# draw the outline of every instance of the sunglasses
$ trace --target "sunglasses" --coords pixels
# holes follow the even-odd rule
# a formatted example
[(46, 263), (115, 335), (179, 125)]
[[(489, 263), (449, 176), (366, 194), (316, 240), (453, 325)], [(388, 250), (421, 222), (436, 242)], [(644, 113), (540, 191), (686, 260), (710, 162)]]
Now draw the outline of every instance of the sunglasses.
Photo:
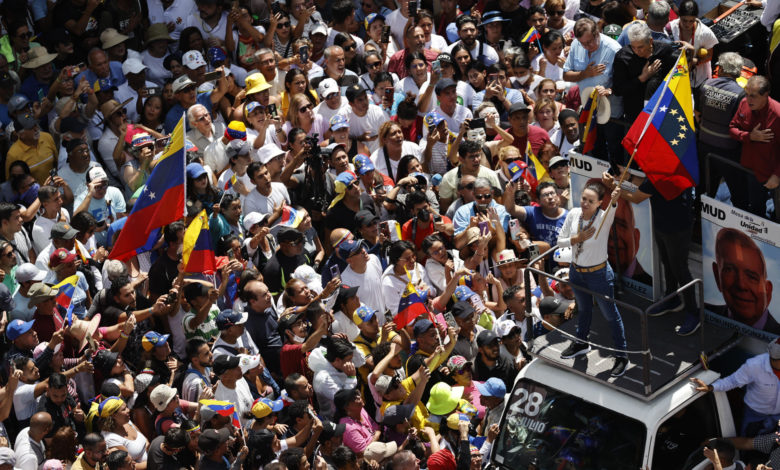
[(353, 45), (343, 45), (342, 48), (345, 51), (351, 51), (356, 49), (356, 44), (351, 44)]
[(382, 66), (380, 61), (376, 61), (371, 63), (366, 63), (366, 65), (370, 68), (374, 68)]
[(491, 194), (475, 194), (475, 199), (481, 200), (485, 200), (493, 198)]
[(289, 22), (286, 22), (282, 23), (278, 23), (277, 26), (279, 28), (286, 28), (291, 26), (291, 23)]
[(459, 189), (473, 190), (474, 188), (474, 183), (468, 183), (468, 184), (460, 186), (459, 185)]
[(312, 106), (310, 105), (306, 105), (300, 108), (299, 107), (299, 112), (305, 112), (312, 108)]
[(459, 375), (463, 375), (467, 373), (471, 373), (472, 371), (471, 367), (467, 366), (456, 371), (456, 374)]
[(550, 16), (562, 16), (565, 12), (565, 10), (557, 10), (549, 13)]

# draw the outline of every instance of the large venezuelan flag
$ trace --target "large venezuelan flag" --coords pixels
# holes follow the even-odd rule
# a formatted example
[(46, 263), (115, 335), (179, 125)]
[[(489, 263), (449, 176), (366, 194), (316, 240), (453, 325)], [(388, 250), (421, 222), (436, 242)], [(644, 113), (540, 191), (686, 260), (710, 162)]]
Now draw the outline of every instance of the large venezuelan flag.
[(185, 271), (193, 273), (214, 272), (216, 264), (215, 257), (212, 247), (207, 215), (204, 208), (190, 224), (184, 235), (183, 245), (182, 262), (185, 267)]
[(630, 129), (622, 143), (629, 153), (636, 152), (634, 158), (658, 191), (668, 200), (676, 198), (687, 188), (697, 185), (699, 180), (699, 173), (693, 115), (692, 97), (687, 59), (685, 54), (681, 54), (675, 66), (667, 75), (663, 83), (656, 91)]
[(185, 213), (185, 179), (186, 157), (184, 149), (184, 117), (182, 117), (174, 129), (168, 146), (152, 171), (145, 188), (137, 200), (109, 256), (112, 259), (124, 260), (136, 254), (138, 249), (145, 245), (152, 231), (169, 224), (183, 217)]

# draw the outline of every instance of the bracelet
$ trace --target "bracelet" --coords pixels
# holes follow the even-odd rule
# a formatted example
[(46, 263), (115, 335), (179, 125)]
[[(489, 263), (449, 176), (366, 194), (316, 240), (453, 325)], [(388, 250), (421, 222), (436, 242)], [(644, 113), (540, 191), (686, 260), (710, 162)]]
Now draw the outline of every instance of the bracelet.
[(120, 334), (120, 338), (124, 339), (128, 339), (129, 338), (129, 334), (128, 334), (123, 331)]

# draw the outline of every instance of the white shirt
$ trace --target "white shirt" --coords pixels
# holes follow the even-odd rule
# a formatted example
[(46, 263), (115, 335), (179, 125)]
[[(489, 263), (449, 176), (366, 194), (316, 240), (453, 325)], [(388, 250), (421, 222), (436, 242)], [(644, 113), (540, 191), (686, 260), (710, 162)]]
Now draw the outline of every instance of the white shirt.
[(394, 10), (387, 16), (385, 20), (386, 24), (390, 26), (391, 30), (391, 33), (397, 44), (401, 45), (404, 44), (403, 39), (404, 29), (408, 21), (408, 17), (403, 16), (400, 8)]
[[(389, 159), (392, 172), (392, 176), (388, 171), (383, 150), (380, 146), (378, 149), (371, 154), (370, 158), (376, 169), (382, 173), (392, 177), (395, 181), (395, 177), (397, 174), (399, 161)], [(415, 143), (407, 141), (403, 141), (402, 146), (401, 156), (409, 154), (414, 155), (418, 160), (422, 160), (422, 149)]]
[(62, 207), (59, 220), (49, 219), (40, 214), (36, 218), (32, 231), (33, 247), (36, 253), (40, 252), (50, 243), (51, 239), (50, 233), (53, 226), (59, 221), (70, 222), (70, 217), (68, 211)]
[(384, 315), (380, 314), (385, 311), (384, 301), (382, 296), (381, 287), (382, 269), (380, 260), (373, 254), (369, 254), (369, 260), (364, 273), (360, 274), (356, 272), (349, 267), (341, 274), (342, 284), (352, 287), (359, 286), (358, 293), (362, 303), (370, 307), (379, 312), (378, 318), (380, 325), (384, 324)]
[[(42, 439), (40, 443), (32, 440), (29, 436), (30, 427), (27, 427), (19, 432), (15, 441), (14, 450), (16, 461), (14, 468), (16, 470), (36, 470), (42, 465), (45, 460), (45, 444)], [(31, 400), (33, 408), (35, 406), (35, 400)], [(21, 387), (23, 383), (18, 386)]]
[(208, 145), (203, 153), (203, 158), (205, 165), (209, 166), (214, 172), (218, 173), (224, 169), (229, 165), (229, 161), (225, 151), (226, 147), (221, 138), (217, 138)]
[(352, 112), (348, 100), (345, 96), (341, 96), (339, 105), (337, 109), (331, 109), (324, 100), (316, 106), (313, 110), (316, 115), (322, 116), (323, 121), (328, 123), (332, 117), (338, 114), (347, 116)]
[[(148, 16), (151, 24), (158, 23), (173, 23), (175, 27), (168, 35), (177, 43), (182, 30), (188, 26), (187, 19), (193, 15), (199, 18), (197, 8), (193, 0), (174, 0), (173, 4), (166, 9), (163, 6), (161, 0), (148, 0)], [(224, 33), (222, 38), (224, 41)]]
[(606, 220), (598, 236), (594, 235), (583, 242), (581, 250), (572, 246), (571, 237), (575, 235), (581, 231), (579, 227), (582, 211), (580, 207), (574, 207), (567, 215), (558, 237), (558, 243), (560, 247), (572, 247), (573, 259), (572, 260), (575, 265), (583, 267), (590, 267), (598, 265), (607, 260), (607, 248), (610, 229), (615, 217), (616, 210), (609, 210), (608, 214), (601, 210), (594, 216), (592, 224), (588, 221), (583, 221), (582, 230), (584, 230), (592, 226), (598, 229), (606, 215)]
[(243, 204), (243, 212), (245, 216), (252, 212), (258, 212), (262, 214), (271, 214), (277, 205), (283, 202), (290, 205), (290, 198), (286, 188), (283, 183), (273, 182), (271, 184), (272, 188), (269, 196), (262, 195), (257, 190), (253, 190), (250, 194), (245, 197)]
[[(719, 42), (717, 38), (710, 28), (697, 19), (693, 45), (697, 54), (700, 48), (708, 49), (712, 48)], [(696, 88), (702, 84), (708, 79), (712, 77), (711, 61), (703, 63), (699, 63), (693, 71), (691, 81), (692, 88)], [(672, 32), (673, 40), (680, 41), (680, 18), (670, 21), (669, 26)]]
[(446, 41), (442, 36), (432, 33), (430, 41), (426, 41), (424, 48), (427, 49), (433, 49), (443, 51), (447, 49), (448, 45)]
[(357, 379), (354, 377), (347, 377), (347, 375), (339, 371), (328, 362), (314, 375), (313, 382), (313, 388), (318, 400), (321, 415), (329, 419), (333, 419), (336, 410), (333, 401), (335, 394), (340, 390), (354, 388), (357, 384)]
[(359, 329), (352, 319), (348, 318), (342, 311), (339, 311), (334, 314), (334, 320), (331, 328), (333, 334), (344, 333), (350, 341), (357, 337), (360, 333)]
[[(229, 348), (236, 349), (245, 348), (248, 350), (248, 354), (253, 355), (259, 354), (259, 349), (246, 330), (245, 330), (241, 336), (237, 339), (235, 343), (227, 343), (220, 335), (215, 342), (212, 348), (212, 352), (214, 357), (222, 355), (234, 355)], [(221, 346), (226, 346), (228, 349), (224, 347), (218, 347)]]
[[(22, 421), (29, 420), (36, 411), (37, 407), (36, 398), (34, 393), (36, 383), (28, 384), (20, 382), (15, 391), (13, 397), (13, 406), (17, 420)], [(17, 437), (17, 442), (20, 440)]]
[(118, 169), (115, 161), (113, 157), (113, 153), (119, 139), (117, 135), (107, 126), (106, 126), (98, 142), (98, 151), (102, 159), (102, 163), (107, 173), (114, 176), (118, 175)]
[(235, 406), (235, 410), (238, 415), (242, 428), (247, 427), (253, 420), (245, 417), (246, 414), (251, 412), (252, 405), (254, 400), (247, 382), (243, 377), (237, 381), (234, 389), (230, 389), (223, 385), (221, 381), (217, 383), (217, 387), (213, 398), (217, 400), (232, 402)]
[(358, 137), (368, 132), (370, 136), (377, 136), (375, 139), (364, 142), (371, 153), (379, 149), (378, 130), (382, 124), (390, 120), (390, 118), (380, 107), (373, 104), (369, 104), (368, 109), (365, 116), (357, 116), (351, 108), (348, 113), (349, 125), (349, 131), (350, 137)]
[[(233, 169), (227, 168), (220, 176), (218, 180), (218, 189), (224, 189), (225, 185), (228, 181), (234, 174)], [(252, 182), (247, 173), (243, 175), (237, 175), (237, 182), (240, 181), (248, 190), (252, 191), (255, 189), (255, 185)], [(234, 188), (231, 186), (226, 192), (234, 194), (237, 194)], [(243, 202), (245, 196), (240, 194), (239, 195), (239, 199)]]
[(188, 14), (185, 20), (186, 27), (196, 27), (202, 34), (204, 42), (207, 42), (209, 38), (219, 39), (220, 43), (224, 43), (227, 30), (227, 20), (228, 12), (224, 10), (217, 24), (213, 28), (207, 24), (205, 22), (198, 13), (197, 7), (193, 11)]
[[(159, 58), (153, 57), (145, 49), (142, 53), (142, 62), (147, 66), (146, 75), (147, 80), (154, 82), (156, 86), (163, 87), (167, 79), (172, 77), (171, 72), (166, 69), (163, 64), (166, 56)], [(158, 0), (150, 0), (150, 7), (151, 5), (151, 1), (160, 1)]]

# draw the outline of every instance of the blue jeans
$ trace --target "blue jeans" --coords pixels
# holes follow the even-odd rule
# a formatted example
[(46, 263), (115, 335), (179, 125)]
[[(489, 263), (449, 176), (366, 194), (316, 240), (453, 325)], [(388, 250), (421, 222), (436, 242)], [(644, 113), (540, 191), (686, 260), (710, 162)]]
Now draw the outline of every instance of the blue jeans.
[[(570, 281), (573, 286), (580, 286), (601, 294), (614, 298), (614, 273), (607, 262), (606, 267), (593, 272), (580, 272), (575, 269), (570, 269)], [(615, 303), (599, 297), (596, 300), (604, 317), (611, 324), (614, 349), (625, 351), (627, 347), (622, 319)], [(588, 338), (592, 319), (593, 301), (593, 296), (589, 293), (580, 290), (575, 287), (574, 291), (578, 313), (577, 337), (585, 342)], [(625, 357), (626, 353), (615, 352), (615, 355)]]

